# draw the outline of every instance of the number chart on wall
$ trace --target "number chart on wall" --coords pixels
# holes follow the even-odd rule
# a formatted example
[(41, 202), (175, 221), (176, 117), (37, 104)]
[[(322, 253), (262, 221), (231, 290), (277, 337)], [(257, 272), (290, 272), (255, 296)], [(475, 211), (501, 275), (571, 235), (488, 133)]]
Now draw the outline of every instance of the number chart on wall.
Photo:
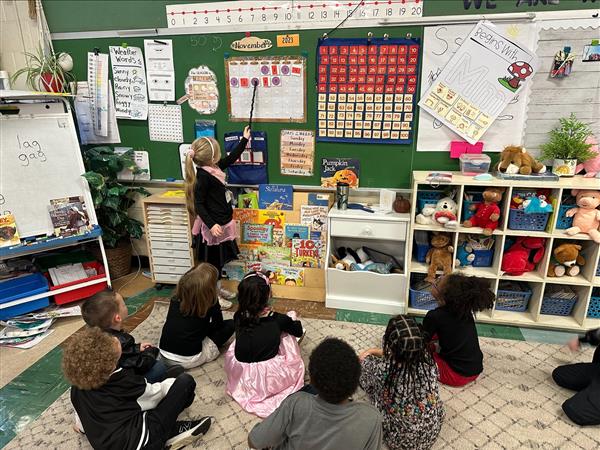
[(306, 58), (298, 56), (269, 56), (265, 58), (251, 57), (231, 57), (226, 60), (225, 64), (229, 118), (232, 121), (247, 121), (250, 117), (254, 87), (257, 86), (254, 98), (253, 115), (253, 120), (257, 122), (306, 122), (306, 79), (305, 74)]
[(365, 143), (400, 144), (411, 144), (414, 132), (414, 113), (419, 64), (420, 39), (377, 38), (359, 39), (331, 39), (320, 39), (318, 47), (317, 75), (318, 79), (317, 123), (317, 137), (318, 141)]
[[(188, 28), (193, 27), (212, 28), (230, 25), (250, 27), (259, 25), (263, 30), (270, 29), (276, 30), (287, 29), (313, 29), (334, 27), (346, 19), (347, 27), (376, 25), (382, 20), (409, 20), (422, 16), (424, 0), (394, 0), (341, 2), (337, 0), (298, 0), (294, 1), (262, 1), (258, 7), (256, 1), (246, 1), (184, 4), (166, 6), (168, 28)], [(249, 28), (244, 31), (251, 31), (255, 28)]]

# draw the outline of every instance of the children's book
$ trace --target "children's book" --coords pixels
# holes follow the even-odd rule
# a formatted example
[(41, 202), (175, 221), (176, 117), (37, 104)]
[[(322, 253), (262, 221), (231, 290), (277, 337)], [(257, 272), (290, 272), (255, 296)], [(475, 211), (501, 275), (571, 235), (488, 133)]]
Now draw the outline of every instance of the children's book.
[(293, 210), (293, 188), (291, 185), (271, 184), (259, 184), (259, 206), (261, 209), (272, 210)]
[(16, 225), (15, 219), (13, 214), (4, 214), (0, 216), (0, 247), (5, 247), (20, 244), (20, 239)]
[(272, 243), (272, 233), (273, 227), (272, 225), (258, 224), (244, 223), (242, 231), (242, 243), (264, 244), (271, 245)]
[(294, 224), (286, 224), (284, 228), (285, 232), (285, 242), (287, 247), (291, 247), (292, 241), (293, 238), (300, 239), (309, 239), (310, 228), (308, 225)]
[(260, 263), (260, 270), (266, 271), (270, 272), (270, 279), (272, 284), (284, 286), (299, 287), (304, 286), (304, 268), (299, 268), (276, 264)]
[(258, 198), (256, 193), (246, 193), (244, 194), (238, 194), (238, 203), (237, 208), (253, 209), (258, 209)]
[(262, 224), (271, 225), (275, 228), (283, 228), (285, 224), (285, 212), (277, 210), (266, 210), (260, 209), (257, 223)]
[(84, 200), (80, 197), (73, 197), (54, 199), (50, 200), (49, 213), (54, 229), (55, 236), (62, 236), (66, 237), (81, 234), (91, 230), (90, 222), (88, 217)]
[(246, 273), (246, 265), (244, 261), (231, 261), (223, 266), (222, 273), (222, 278), (229, 280), (241, 281)]
[(276, 247), (283, 247), (285, 244), (285, 239), (284, 232), (283, 228), (273, 228), (273, 241), (272, 245)]
[(316, 231), (326, 231), (327, 227), (327, 220), (328, 208), (323, 206), (301, 205), (301, 223), (309, 226), (311, 230)]
[(331, 197), (330, 194), (310, 193), (308, 195), (308, 203), (309, 205), (320, 206), (329, 206), (329, 202)]
[(261, 244), (247, 244), (241, 243), (237, 245), (239, 250), (238, 259), (241, 261), (247, 262), (252, 261), (258, 261), (258, 250), (261, 246)]
[(259, 211), (258, 209), (250, 209), (234, 208), (233, 213), (233, 219), (236, 224), (236, 236), (239, 241), (242, 237), (242, 228), (245, 223), (258, 223)]
[(321, 165), (321, 186), (326, 187), (336, 187), (338, 182), (343, 182), (348, 183), (351, 188), (355, 188), (359, 187), (360, 163), (358, 159), (344, 158), (322, 158)]
[(323, 243), (319, 240), (317, 241), (309, 239), (292, 239), (291, 260), (291, 265), (295, 267), (307, 267), (318, 268), (322, 267), (323, 247)]
[(279, 264), (286, 266), (290, 266), (291, 253), (290, 248), (286, 247), (261, 246), (257, 249), (258, 255), (258, 260), (264, 263)]
[(310, 239), (315, 240), (321, 240), (322, 238), (322, 232), (320, 231), (311, 230), (310, 233)]

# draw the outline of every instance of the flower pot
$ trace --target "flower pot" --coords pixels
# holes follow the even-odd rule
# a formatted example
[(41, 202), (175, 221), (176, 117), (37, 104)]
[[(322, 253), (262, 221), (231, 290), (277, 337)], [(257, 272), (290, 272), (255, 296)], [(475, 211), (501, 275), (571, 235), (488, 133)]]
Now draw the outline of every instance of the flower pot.
[(577, 159), (553, 159), (552, 173), (561, 177), (571, 177), (575, 175), (577, 163)]
[(131, 271), (131, 267), (132, 247), (130, 241), (122, 241), (114, 248), (105, 248), (110, 276), (112, 280), (128, 275)]
[(61, 79), (57, 77), (53, 77), (53, 73), (43, 73), (40, 80), (42, 85), (47, 92), (59, 93), (63, 91), (63, 83)]

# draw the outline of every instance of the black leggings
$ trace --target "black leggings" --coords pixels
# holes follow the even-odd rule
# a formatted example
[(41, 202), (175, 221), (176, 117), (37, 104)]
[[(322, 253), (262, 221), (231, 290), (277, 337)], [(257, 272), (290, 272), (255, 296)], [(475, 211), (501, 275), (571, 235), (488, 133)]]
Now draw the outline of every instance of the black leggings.
[(600, 346), (595, 351), (593, 359), (591, 363), (580, 363), (561, 366), (555, 369), (552, 374), (554, 381), (560, 386), (577, 392), (576, 394), (564, 402), (562, 406), (563, 410), (568, 417), (575, 423), (582, 426), (589, 425), (600, 425)]

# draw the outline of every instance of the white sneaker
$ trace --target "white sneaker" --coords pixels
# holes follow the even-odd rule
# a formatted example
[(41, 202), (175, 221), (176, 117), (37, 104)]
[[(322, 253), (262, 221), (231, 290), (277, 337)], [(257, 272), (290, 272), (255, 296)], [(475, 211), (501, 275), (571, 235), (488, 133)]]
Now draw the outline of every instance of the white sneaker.
[(225, 299), (230, 300), (234, 299), (236, 296), (236, 294), (223, 288), (220, 288), (219, 291), (219, 296)]
[(223, 310), (227, 310), (231, 308), (233, 304), (231, 301), (225, 299), (219, 295), (219, 303), (222, 311)]
[(303, 328), (303, 332), (301, 336), (300, 337), (296, 337), (297, 343), (300, 344), (303, 340), (306, 334), (306, 329)]

